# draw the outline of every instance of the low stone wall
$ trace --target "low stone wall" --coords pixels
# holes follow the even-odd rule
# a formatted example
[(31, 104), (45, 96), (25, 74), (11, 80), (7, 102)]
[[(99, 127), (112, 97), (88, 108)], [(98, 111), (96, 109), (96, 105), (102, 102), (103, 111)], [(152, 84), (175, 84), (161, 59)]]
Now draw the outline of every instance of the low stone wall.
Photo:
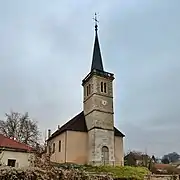
[(24, 168), (20, 168), (4, 167), (0, 167), (0, 180), (21, 180), (19, 179), (28, 180), (51, 180), (49, 179), (56, 180), (73, 180), (77, 179), (90, 180), (113, 180), (113, 178), (109, 176), (105, 175), (91, 174), (89, 174), (85, 172), (73, 169), (66, 170), (64, 169), (58, 168), (46, 169), (48, 170), (37, 168), (27, 168), (29, 169)]
[(179, 175), (163, 175), (151, 174), (153, 175), (149, 175), (145, 176), (144, 180), (180, 180), (179, 177)]

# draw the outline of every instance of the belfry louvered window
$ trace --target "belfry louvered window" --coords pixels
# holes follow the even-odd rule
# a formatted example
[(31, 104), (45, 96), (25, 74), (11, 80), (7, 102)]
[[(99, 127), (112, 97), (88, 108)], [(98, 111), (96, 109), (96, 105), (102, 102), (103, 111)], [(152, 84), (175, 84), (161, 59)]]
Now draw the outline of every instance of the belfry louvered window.
[(107, 84), (102, 82), (101, 83), (100, 87), (101, 91), (102, 92), (107, 93)]
[(104, 83), (104, 92), (105, 94), (107, 90), (106, 89), (106, 83)]
[(103, 92), (103, 82), (101, 82), (101, 92)]
[(86, 96), (87, 96), (91, 94), (91, 84), (90, 84), (86, 86)]

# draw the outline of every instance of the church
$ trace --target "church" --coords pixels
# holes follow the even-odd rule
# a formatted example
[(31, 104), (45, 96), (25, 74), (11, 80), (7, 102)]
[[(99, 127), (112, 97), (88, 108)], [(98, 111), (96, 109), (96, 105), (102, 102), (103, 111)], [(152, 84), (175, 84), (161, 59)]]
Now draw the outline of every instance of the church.
[(124, 154), (123, 139), (125, 135), (117, 129), (114, 125), (113, 95), (113, 86), (114, 74), (108, 72), (104, 70), (103, 64), (98, 37), (98, 27), (96, 22), (95, 27), (95, 37), (92, 60), (91, 70), (87, 75), (82, 81), (83, 91), (84, 89), (83, 98), (83, 110), (65, 124), (60, 127), (53, 133), (49, 130), (48, 134), (47, 145), (47, 152), (50, 156), (51, 162), (60, 163), (90, 164), (91, 165), (117, 165), (124, 166)]

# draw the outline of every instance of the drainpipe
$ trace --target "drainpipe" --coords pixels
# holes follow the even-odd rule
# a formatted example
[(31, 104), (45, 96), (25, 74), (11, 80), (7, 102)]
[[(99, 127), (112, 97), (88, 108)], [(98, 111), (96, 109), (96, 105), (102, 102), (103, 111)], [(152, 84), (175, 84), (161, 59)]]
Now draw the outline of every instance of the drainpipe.
[(67, 160), (67, 130), (65, 133), (65, 164)]

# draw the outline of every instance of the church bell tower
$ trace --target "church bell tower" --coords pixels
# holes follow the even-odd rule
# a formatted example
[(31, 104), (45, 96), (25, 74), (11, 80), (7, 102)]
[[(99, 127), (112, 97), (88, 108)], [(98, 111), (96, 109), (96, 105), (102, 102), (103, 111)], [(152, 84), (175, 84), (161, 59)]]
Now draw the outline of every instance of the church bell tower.
[(88, 131), (88, 160), (89, 164), (96, 165), (102, 165), (106, 164), (113, 165), (115, 160), (114, 139), (114, 127), (113, 94), (113, 86), (114, 74), (105, 71), (103, 65), (98, 37), (98, 32), (97, 20), (95, 16), (95, 39), (93, 53), (91, 69), (89, 74), (83, 79), (82, 83), (84, 90), (83, 107), (85, 118), (86, 123)]

